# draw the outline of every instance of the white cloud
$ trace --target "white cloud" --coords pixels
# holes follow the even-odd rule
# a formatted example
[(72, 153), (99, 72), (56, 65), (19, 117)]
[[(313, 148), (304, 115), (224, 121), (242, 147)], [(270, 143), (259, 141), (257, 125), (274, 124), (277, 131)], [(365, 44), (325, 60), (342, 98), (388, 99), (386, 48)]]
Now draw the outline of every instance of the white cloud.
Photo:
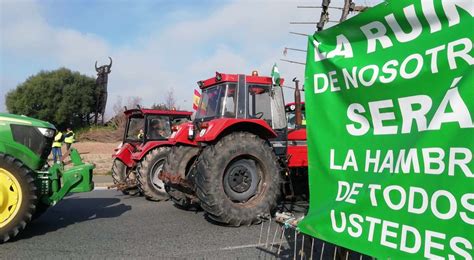
[(51, 61), (59, 66), (70, 66), (75, 69), (79, 70), (83, 70), (90, 62), (91, 57), (101, 56), (108, 51), (108, 47), (105, 41), (99, 37), (94, 35), (82, 33), (71, 29), (51, 26), (43, 16), (41, 10), (41, 6), (35, 2), (19, 1), (8, 1), (2, 3), (1, 13), (2, 51), (21, 58), (29, 58), (34, 62), (38, 62)]
[[(296, 75), (303, 82), (304, 67), (300, 65), (288, 64), (279, 61), (284, 46), (306, 49), (306, 38), (289, 35), (288, 31), (297, 31), (312, 34), (314, 26), (291, 26), (288, 21), (315, 21), (319, 15), (319, 10), (297, 9), (296, 4), (306, 4), (302, 1), (260, 1), (238, 0), (221, 6), (210, 13), (206, 13), (199, 16), (183, 14), (183, 20), (178, 19), (163, 30), (150, 32), (137, 39), (131, 39), (132, 45), (121, 47), (114, 46), (98, 35), (80, 32), (73, 29), (54, 26), (48, 23), (38, 3), (34, 2), (13, 1), (2, 3), (1, 44), (2, 51), (16, 56), (30, 59), (39, 64), (47, 62), (55, 68), (63, 66), (91, 76), (96, 75), (93, 67), (95, 59), (100, 59), (99, 64), (108, 63), (107, 56), (113, 57), (114, 61), (109, 81), (109, 93), (108, 108), (109, 114), (117, 97), (138, 96), (142, 97), (145, 105), (163, 101), (167, 90), (173, 87), (178, 102), (182, 108), (189, 109), (195, 82), (213, 76), (215, 70), (230, 73), (249, 73), (256, 68), (264, 75), (268, 75), (274, 62), (278, 62), (282, 76), (287, 77), (287, 83)], [(25, 79), (30, 75), (23, 75), (15, 84)], [(301, 57), (290, 53), (288, 58)], [(3, 70), (0, 82), (5, 82)]]

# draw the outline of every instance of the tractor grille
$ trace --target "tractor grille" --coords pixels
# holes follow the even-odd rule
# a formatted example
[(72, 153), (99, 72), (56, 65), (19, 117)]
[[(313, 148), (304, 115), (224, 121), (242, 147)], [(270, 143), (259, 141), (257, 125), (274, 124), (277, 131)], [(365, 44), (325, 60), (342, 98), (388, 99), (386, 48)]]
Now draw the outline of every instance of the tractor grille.
[(46, 159), (51, 151), (52, 147), (53, 138), (45, 137), (36, 127), (21, 125), (16, 125), (12, 124), (11, 126), (13, 138), (15, 141), (27, 147), (40, 157), (42, 159)]

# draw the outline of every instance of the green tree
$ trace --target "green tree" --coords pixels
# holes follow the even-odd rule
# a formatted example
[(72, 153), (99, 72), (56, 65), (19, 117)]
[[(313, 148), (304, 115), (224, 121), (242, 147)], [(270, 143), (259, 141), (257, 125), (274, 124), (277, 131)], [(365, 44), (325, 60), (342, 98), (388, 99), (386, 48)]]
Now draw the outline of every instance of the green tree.
[(70, 70), (65, 68), (61, 68), (53, 71), (42, 71), (34, 76), (30, 76), (26, 81), (20, 84), (6, 95), (6, 105), (8, 112), (16, 114), (21, 114), (51, 122), (60, 128), (64, 128), (68, 126), (75, 128), (81, 127), (89, 124), (89, 116), (95, 109), (95, 103), (96, 99), (94, 94), (96, 90), (95, 79)]

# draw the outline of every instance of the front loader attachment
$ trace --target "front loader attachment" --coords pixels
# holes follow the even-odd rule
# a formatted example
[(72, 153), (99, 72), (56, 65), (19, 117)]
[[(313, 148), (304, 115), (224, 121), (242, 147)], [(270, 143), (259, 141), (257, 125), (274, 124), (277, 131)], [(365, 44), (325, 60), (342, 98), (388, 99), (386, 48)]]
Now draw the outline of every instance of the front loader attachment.
[(54, 205), (62, 199), (69, 193), (86, 192), (92, 191), (94, 188), (94, 184), (92, 180), (94, 165), (84, 163), (76, 149), (72, 148), (71, 147), (70, 154), (72, 165), (65, 168), (62, 164), (55, 164), (46, 170), (38, 172), (38, 178), (41, 196), (41, 201), (45, 204), (50, 205)]

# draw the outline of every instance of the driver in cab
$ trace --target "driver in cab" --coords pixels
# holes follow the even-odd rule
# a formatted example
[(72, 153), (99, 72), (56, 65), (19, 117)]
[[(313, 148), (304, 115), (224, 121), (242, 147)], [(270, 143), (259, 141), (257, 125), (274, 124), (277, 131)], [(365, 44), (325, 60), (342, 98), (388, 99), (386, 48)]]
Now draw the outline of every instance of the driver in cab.
[(153, 120), (150, 125), (150, 128), (147, 135), (149, 139), (166, 139), (168, 138), (165, 130), (164, 129), (164, 123), (160, 120)]

